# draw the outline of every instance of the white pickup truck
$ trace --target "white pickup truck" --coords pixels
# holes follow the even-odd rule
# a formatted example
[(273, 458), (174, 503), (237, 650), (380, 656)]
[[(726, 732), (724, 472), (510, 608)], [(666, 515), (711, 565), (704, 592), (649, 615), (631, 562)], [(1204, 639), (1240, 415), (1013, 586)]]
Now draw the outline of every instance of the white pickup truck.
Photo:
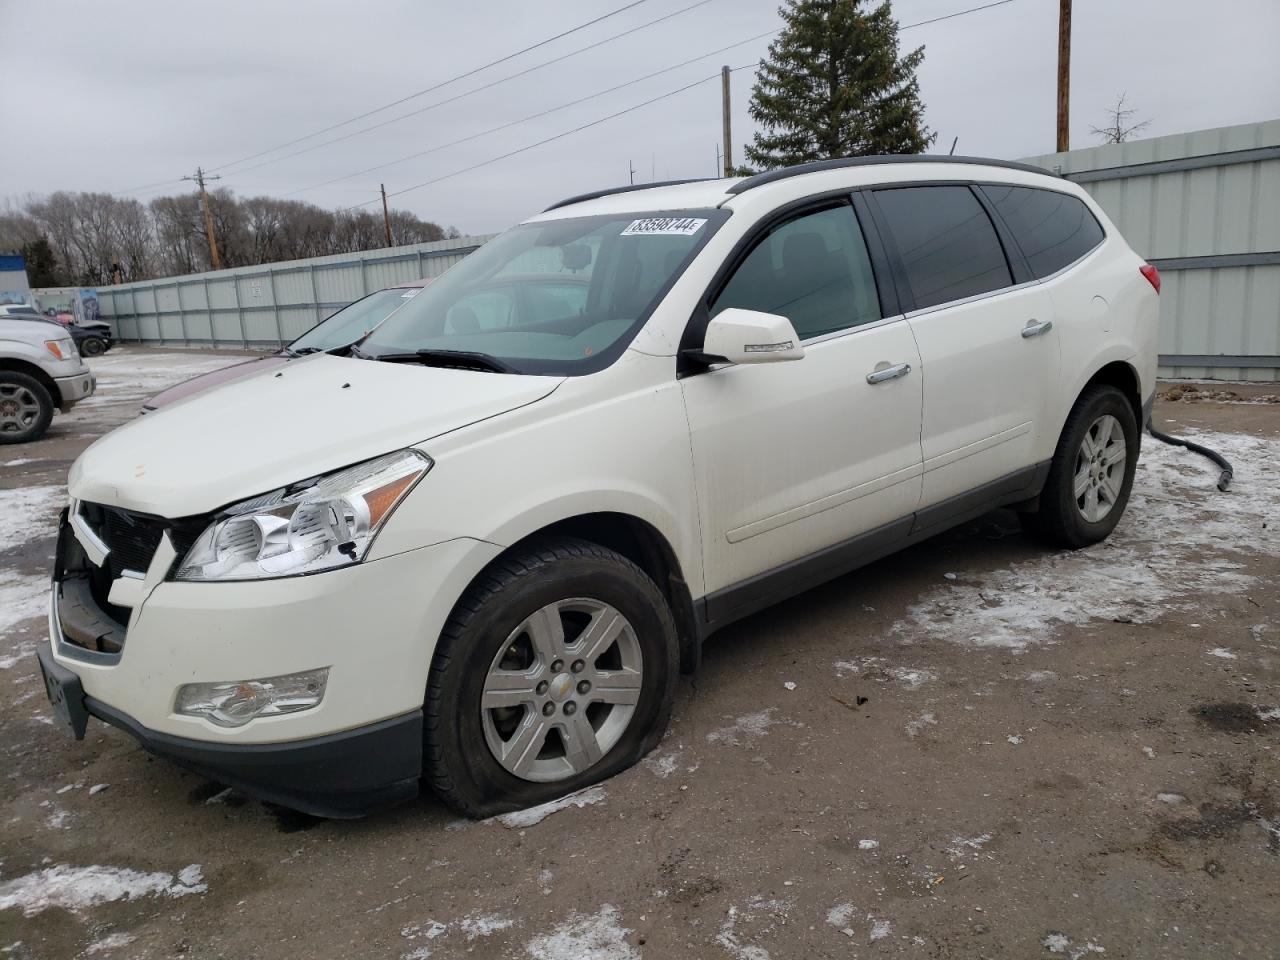
[(55, 407), (65, 414), (78, 402), (92, 395), (95, 388), (95, 379), (76, 348), (70, 334), (56, 322), (38, 322), (0, 317), (0, 445), (35, 441), (45, 433), (51, 421)]

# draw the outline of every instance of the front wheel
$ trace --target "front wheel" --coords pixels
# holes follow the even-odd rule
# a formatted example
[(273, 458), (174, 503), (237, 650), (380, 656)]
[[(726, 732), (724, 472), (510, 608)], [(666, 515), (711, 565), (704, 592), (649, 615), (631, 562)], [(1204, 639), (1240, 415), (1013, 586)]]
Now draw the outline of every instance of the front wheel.
[(44, 435), (52, 419), (54, 407), (53, 400), (48, 390), (36, 379), (24, 373), (13, 371), (0, 371), (0, 444), (12, 444), (33, 441)]
[(96, 357), (102, 355), (107, 349), (105, 341), (98, 337), (87, 337), (80, 345), (80, 352), (87, 357)]
[(635, 763), (659, 743), (669, 718), (677, 673), (678, 645), (672, 617), (660, 590), (640, 568), (615, 552), (582, 540), (555, 538), (496, 561), (459, 602), (436, 647), (425, 703), (425, 776), (437, 795), (465, 815), (482, 817), (543, 803), (604, 779)]
[(1138, 460), (1141, 436), (1132, 405), (1117, 388), (1101, 384), (1083, 392), (1067, 419), (1044, 487), (1039, 497), (1038, 512), (1026, 516), (1028, 527), (1055, 546), (1079, 548), (1104, 540), (1117, 526), (1129, 498)]

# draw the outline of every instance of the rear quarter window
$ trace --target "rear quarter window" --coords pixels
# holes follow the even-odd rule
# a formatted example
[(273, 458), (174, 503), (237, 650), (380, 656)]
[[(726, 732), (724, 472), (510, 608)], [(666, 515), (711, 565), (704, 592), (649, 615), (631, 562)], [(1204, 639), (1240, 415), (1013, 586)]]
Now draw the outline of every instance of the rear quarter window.
[(1076, 197), (1055, 191), (1017, 186), (986, 184), (981, 188), (1008, 226), (1027, 261), (1035, 278), (1042, 279), (1080, 259), (1104, 241), (1104, 231), (1086, 205)]

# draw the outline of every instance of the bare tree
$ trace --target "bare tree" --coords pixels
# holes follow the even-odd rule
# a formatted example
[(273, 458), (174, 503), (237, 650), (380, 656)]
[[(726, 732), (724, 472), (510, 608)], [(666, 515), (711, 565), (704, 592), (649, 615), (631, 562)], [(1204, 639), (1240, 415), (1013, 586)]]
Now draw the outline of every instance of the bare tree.
[(1137, 113), (1136, 109), (1126, 107), (1127, 93), (1120, 93), (1114, 106), (1107, 111), (1109, 120), (1108, 124), (1102, 127), (1092, 126), (1090, 132), (1099, 137), (1102, 144), (1116, 144), (1125, 142), (1150, 125), (1150, 119), (1137, 122), (1129, 122)]

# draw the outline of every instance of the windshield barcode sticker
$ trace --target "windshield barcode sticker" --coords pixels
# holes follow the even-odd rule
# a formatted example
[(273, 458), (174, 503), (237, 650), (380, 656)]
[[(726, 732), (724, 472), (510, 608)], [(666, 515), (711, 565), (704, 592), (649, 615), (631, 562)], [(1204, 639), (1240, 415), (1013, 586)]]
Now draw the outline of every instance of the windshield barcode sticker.
[(696, 234), (708, 220), (704, 219), (692, 218), (649, 218), (633, 220), (622, 232), (620, 236), (646, 235), (665, 235), (688, 236)]

